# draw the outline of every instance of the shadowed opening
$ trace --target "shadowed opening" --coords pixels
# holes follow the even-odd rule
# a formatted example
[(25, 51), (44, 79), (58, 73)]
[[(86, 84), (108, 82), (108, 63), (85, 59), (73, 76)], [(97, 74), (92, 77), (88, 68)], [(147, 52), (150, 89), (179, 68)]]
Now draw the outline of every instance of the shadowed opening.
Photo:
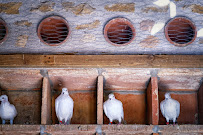
[(43, 21), (39, 24), (38, 31), (38, 35), (42, 42), (43, 42), (48, 45), (59, 45), (63, 43), (68, 38), (69, 32), (69, 27), (67, 21), (60, 17), (56, 16), (52, 16), (42, 20)]
[(4, 21), (0, 19), (0, 43), (2, 43), (5, 39), (7, 35), (7, 29), (6, 25)]
[(166, 26), (165, 31), (165, 35), (169, 42), (177, 46), (185, 46), (192, 43), (195, 40), (196, 36), (196, 30), (194, 24), (189, 20), (185, 18), (181, 17), (178, 17), (174, 19), (169, 22)]
[(127, 19), (123, 18), (115, 18), (117, 19), (113, 19), (106, 24), (104, 31), (104, 35), (106, 40), (110, 43), (114, 45), (126, 45), (130, 43), (132, 41), (135, 36), (135, 30), (132, 24)]

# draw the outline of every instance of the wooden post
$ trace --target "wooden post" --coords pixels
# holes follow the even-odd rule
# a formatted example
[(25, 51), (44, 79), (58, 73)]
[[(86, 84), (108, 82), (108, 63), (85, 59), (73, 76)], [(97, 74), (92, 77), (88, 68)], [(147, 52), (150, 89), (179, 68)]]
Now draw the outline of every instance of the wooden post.
[(198, 91), (198, 118), (199, 116), (198, 121), (199, 124), (203, 124), (203, 83), (202, 83)]
[(97, 89), (97, 124), (103, 124), (103, 76), (98, 76)]
[(147, 103), (148, 119), (148, 124), (158, 125), (159, 121), (159, 107), (158, 92), (158, 78), (156, 77), (151, 77), (150, 83), (149, 84), (147, 88)]
[(51, 89), (49, 81), (50, 80), (46, 77), (44, 77), (43, 80), (42, 95), (42, 101), (41, 116), (41, 124), (51, 124)]

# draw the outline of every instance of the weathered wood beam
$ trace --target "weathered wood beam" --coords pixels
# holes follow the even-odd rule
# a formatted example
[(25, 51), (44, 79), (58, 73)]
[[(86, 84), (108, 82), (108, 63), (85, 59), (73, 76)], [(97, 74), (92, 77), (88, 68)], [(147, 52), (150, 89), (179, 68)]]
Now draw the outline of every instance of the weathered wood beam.
[(104, 80), (103, 76), (98, 76), (97, 89), (97, 124), (103, 124), (103, 78)]
[(151, 77), (151, 79), (147, 88), (147, 102), (148, 118), (148, 124), (157, 125), (159, 124), (159, 108), (158, 93), (158, 78), (156, 77)]
[(52, 99), (51, 96), (51, 89), (48, 77), (44, 77), (43, 79), (42, 94), (42, 101), (41, 116), (41, 124), (51, 124), (51, 102), (52, 104), (51, 99)]
[[(23, 135), (21, 134), (30, 135), (38, 135), (39, 133), (44, 134), (55, 134), (59, 135), (70, 134), (78, 135), (85, 134), (95, 134), (96, 130), (94, 129), (96, 129), (98, 125), (79, 125), (76, 124), (72, 125), (44, 125), (41, 129), (42, 125), (1, 125), (0, 128), (0, 134), (8, 134)], [(102, 133), (107, 135), (114, 134), (126, 134), (124, 135), (133, 134), (152, 134), (154, 126), (152, 125), (102, 125), (101, 128), (102, 129)], [(173, 134), (202, 134), (203, 132), (203, 125), (179, 125), (177, 126), (159, 125), (157, 133), (162, 134), (166, 135)], [(154, 134), (158, 134), (156, 133), (154, 133)]]
[(199, 124), (203, 124), (203, 82), (202, 82), (198, 91), (198, 118), (199, 116), (198, 121)]
[(91, 67), (96, 68), (203, 68), (203, 55), (36, 55), (22, 54), (18, 54), (16, 55), (0, 55), (0, 68), (4, 68), (4, 67), (8, 68), (17, 67), (24, 68), (22, 67), (29, 68), (63, 68), (74, 67), (87, 68)]

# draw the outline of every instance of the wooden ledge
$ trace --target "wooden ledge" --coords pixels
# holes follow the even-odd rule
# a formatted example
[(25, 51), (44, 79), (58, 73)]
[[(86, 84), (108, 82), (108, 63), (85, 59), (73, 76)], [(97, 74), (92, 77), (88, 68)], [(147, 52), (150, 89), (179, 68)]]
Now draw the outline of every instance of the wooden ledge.
[(26, 134), (40, 134), (38, 133), (45, 134), (73, 134), (77, 135), (82, 134), (95, 134), (98, 129), (107, 135), (110, 134), (153, 134), (151, 133), (157, 134), (155, 133), (170, 134), (176, 133), (183, 134), (202, 134), (203, 132), (203, 125), (174, 125), (176, 126), (168, 125), (155, 125), (157, 126), (151, 125), (101, 125), (82, 125), (74, 124), (72, 125), (2, 125), (0, 126), (1, 130), (0, 129), (0, 134), (13, 134), (17, 135)]
[(17, 54), (13, 55), (0, 55), (0, 68), (17, 68), (15, 67), (22, 68), (203, 68), (203, 55), (38, 55), (20, 54)]

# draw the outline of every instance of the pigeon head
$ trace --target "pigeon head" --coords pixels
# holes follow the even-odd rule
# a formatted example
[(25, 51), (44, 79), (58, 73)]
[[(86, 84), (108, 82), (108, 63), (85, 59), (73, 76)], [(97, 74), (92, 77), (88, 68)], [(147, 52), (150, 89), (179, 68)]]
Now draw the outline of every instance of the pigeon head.
[(0, 96), (0, 101), (3, 102), (7, 102), (8, 100), (8, 96), (7, 95), (4, 95)]
[(165, 99), (170, 99), (171, 98), (170, 93), (166, 92), (168, 93), (165, 93)]
[(112, 94), (108, 94), (110, 95), (108, 96), (110, 100), (115, 99), (115, 97), (113, 93), (110, 93)]
[(69, 95), (68, 90), (67, 88), (62, 88), (62, 94), (66, 94)]

